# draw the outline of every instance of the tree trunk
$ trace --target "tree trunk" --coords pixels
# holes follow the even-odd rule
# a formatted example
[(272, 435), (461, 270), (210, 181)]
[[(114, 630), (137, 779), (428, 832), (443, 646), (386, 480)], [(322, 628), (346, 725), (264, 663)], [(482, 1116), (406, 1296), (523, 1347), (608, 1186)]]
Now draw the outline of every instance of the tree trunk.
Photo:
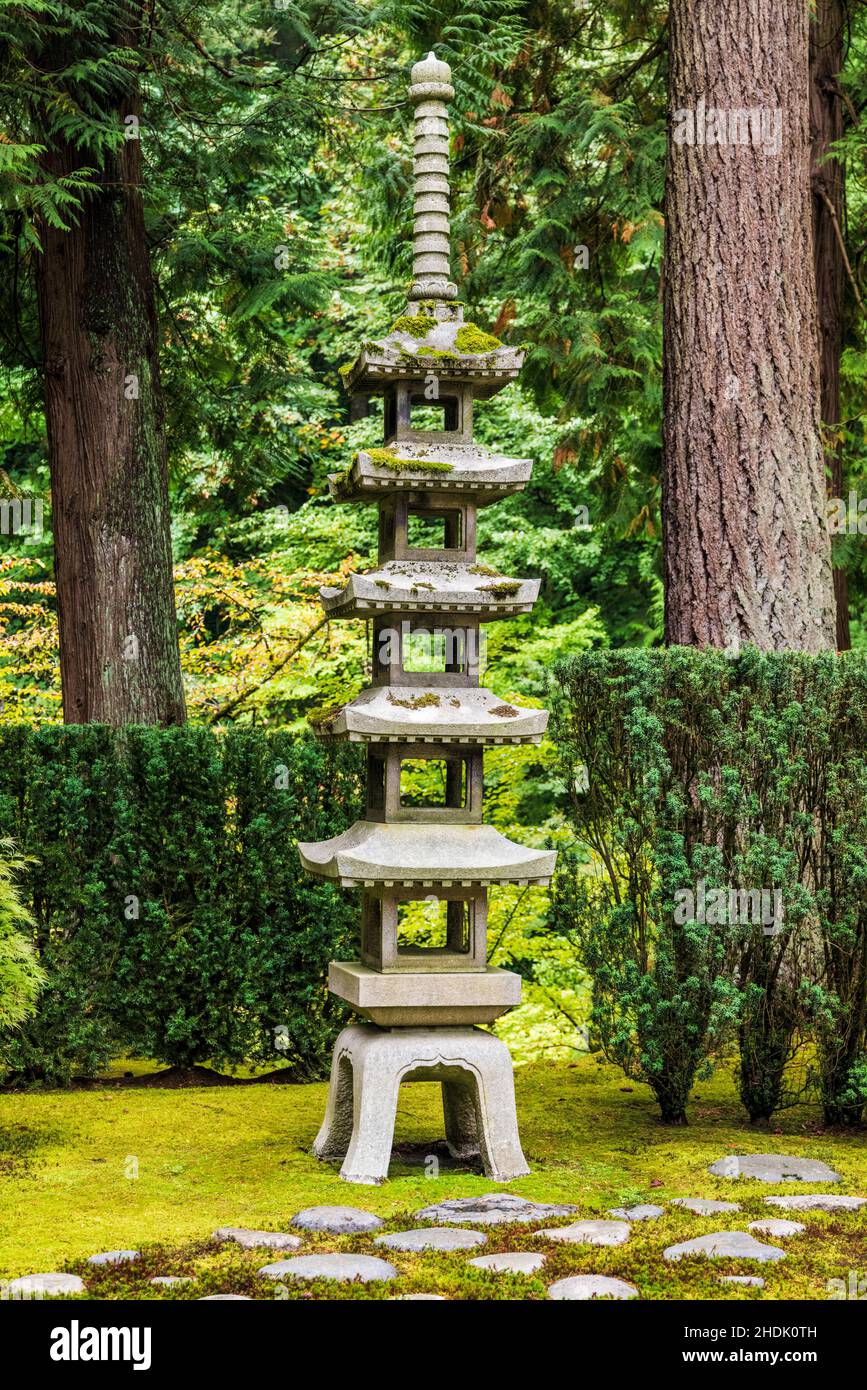
[(670, 7), (670, 135), (666, 179), (663, 515), (667, 642), (735, 649), (748, 641), (763, 650), (824, 650), (835, 646), (835, 611), (822, 446), (809, 184), (808, 11), (802, 0), (672, 0)]
[[(844, 134), (843, 104), (837, 83), (843, 64), (843, 43), (846, 18), (842, 0), (817, 0), (810, 28), (810, 96), (812, 212), (820, 361), (821, 417), (825, 430), (825, 449), (831, 497), (843, 498), (842, 441), (837, 437), (840, 418), (840, 363), (843, 335), (844, 265), (839, 236), (844, 225), (844, 174), (840, 161), (827, 158), (829, 147)], [(837, 646), (840, 651), (851, 648), (846, 569), (833, 569), (837, 611)]]
[[(115, 155), (100, 155), (99, 191), (88, 199), (70, 231), (43, 225), (37, 278), (52, 496), (63, 706), (65, 722), (176, 724), (185, 718), (174, 600), (165, 440), (158, 362), (158, 331), (140, 188), (140, 143), (130, 138)], [(57, 174), (97, 162), (71, 147), (53, 144), (44, 161)], [(137, 104), (128, 97), (118, 105), (118, 129), (124, 130), (124, 115), (138, 115)]]

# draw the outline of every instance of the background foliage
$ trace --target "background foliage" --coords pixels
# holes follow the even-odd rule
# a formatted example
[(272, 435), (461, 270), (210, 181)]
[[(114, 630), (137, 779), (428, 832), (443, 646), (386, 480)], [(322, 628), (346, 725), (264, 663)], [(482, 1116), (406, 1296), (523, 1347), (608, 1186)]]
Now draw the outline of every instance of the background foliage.
[(255, 1060), (288, 1068), (295, 1080), (321, 1074), (343, 1014), (324, 986), (328, 959), (349, 951), (358, 913), (352, 898), (303, 873), (295, 848), (298, 839), (319, 839), (342, 830), (356, 815), (361, 784), (356, 750), (328, 750), (314, 741), (242, 728), (220, 737), (201, 727), (112, 731), (99, 726), (29, 728), (19, 724), (0, 731), (0, 829), (33, 858), (21, 870), (22, 895), (34, 918), (36, 952), (48, 975), (37, 1016), (0, 1041), (2, 1062), (20, 1080), (66, 1081), (73, 1074), (91, 1075), (112, 1056), (126, 1051), (185, 1068), (207, 1060), (230, 1066)]
[[(661, 639), (659, 472), (661, 396), (661, 264), (667, 14), (659, 0), (438, 0), (189, 0), (153, 0), (134, 50), (108, 41), (119, 0), (24, 5), (2, 0), (0, 27), (0, 488), (43, 502), (43, 533), (0, 537), (0, 723), (60, 721), (60, 702), (49, 483), (34, 284), (39, 216), (69, 224), (87, 188), (48, 178), (40, 163), (39, 130), (69, 135), (98, 156), (126, 137), (104, 96), (109, 84), (136, 81), (142, 96), (143, 195), (157, 292), (169, 446), (181, 652), (191, 718), (222, 731), (238, 725), (303, 732), (311, 710), (350, 698), (364, 683), (365, 632), (361, 623), (320, 623), (317, 589), (372, 558), (376, 535), (371, 511), (330, 502), (325, 481), (362, 444), (379, 442), (380, 418), (351, 422), (337, 371), (364, 338), (380, 334), (402, 308), (410, 266), (411, 109), (405, 94), (409, 64), (432, 45), (453, 67), (454, 272), (478, 322), (528, 351), (522, 382), (478, 410), (478, 438), (536, 462), (530, 487), (480, 517), (480, 558), (508, 573), (540, 576), (542, 593), (532, 616), (491, 627), (487, 683), (504, 698), (544, 699), (544, 675), (555, 657), (611, 646), (654, 647)], [(526, 978), (525, 1006), (500, 1025), (519, 1057), (559, 1054), (583, 1045), (585, 978), (570, 938), (545, 933), (545, 900), (504, 890), (494, 905), (494, 941)], [(489, 814), (520, 840), (567, 844), (567, 791), (544, 746), (489, 758)], [(847, 238), (855, 283), (866, 297), (867, 21), (861, 4), (851, 8), (842, 86), (846, 107)], [(847, 484), (864, 492), (867, 359), (863, 314), (849, 282), (843, 373), (844, 467)], [(867, 564), (861, 535), (835, 542), (849, 569), (854, 642), (863, 646)], [(102, 1013), (86, 1010), (81, 998), (82, 1037), (100, 1038)], [(57, 44), (69, 59), (56, 71), (40, 57)], [(203, 752), (195, 777), (217, 776)], [(94, 931), (104, 908), (94, 887)]]

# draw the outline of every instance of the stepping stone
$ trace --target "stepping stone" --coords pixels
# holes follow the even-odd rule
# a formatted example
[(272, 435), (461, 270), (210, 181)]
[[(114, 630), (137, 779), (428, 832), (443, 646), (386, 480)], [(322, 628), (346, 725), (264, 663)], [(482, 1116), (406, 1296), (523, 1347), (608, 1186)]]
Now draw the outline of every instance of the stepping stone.
[(650, 1204), (639, 1204), (634, 1206), (611, 1209), (606, 1212), (609, 1216), (629, 1221), (639, 1221), (659, 1219), (664, 1213), (664, 1208)]
[(772, 1262), (786, 1259), (784, 1250), (758, 1242), (749, 1232), (729, 1231), (703, 1235), (667, 1248), (663, 1252), (663, 1258), (668, 1261), (679, 1261), (682, 1257), (696, 1254), (714, 1258), (735, 1258), (750, 1259), (762, 1262)]
[(794, 1196), (774, 1196), (763, 1199), (765, 1203), (786, 1210), (820, 1210), (828, 1212), (847, 1211), (855, 1211), (867, 1204), (867, 1198), (837, 1194), (807, 1194)]
[(737, 1212), (741, 1210), (740, 1204), (701, 1198), (672, 1198), (672, 1204), (700, 1215), (711, 1215), (732, 1212)]
[(303, 1243), (300, 1237), (286, 1233), (255, 1230), (243, 1228), (221, 1227), (213, 1233), (212, 1240), (220, 1242), (233, 1242), (246, 1249), (265, 1247), (275, 1249), (298, 1249)]
[(275, 1279), (293, 1278), (306, 1279), (327, 1279), (343, 1282), (350, 1282), (357, 1279), (364, 1283), (395, 1279), (399, 1273), (393, 1265), (372, 1256), (344, 1254), (322, 1254), (296, 1257), (266, 1265), (258, 1270), (260, 1276)]
[(135, 1261), (140, 1258), (140, 1252), (136, 1250), (117, 1250), (94, 1254), (88, 1257), (88, 1263), (99, 1266), (101, 1265), (120, 1264)]
[(762, 1235), (779, 1238), (785, 1238), (799, 1234), (806, 1230), (805, 1225), (798, 1222), (772, 1218), (765, 1220), (759, 1220), (749, 1223), (748, 1229)]
[(515, 1252), (494, 1254), (470, 1259), (468, 1265), (481, 1269), (490, 1270), (496, 1272), (509, 1272), (519, 1274), (530, 1275), (538, 1271), (543, 1265), (546, 1257), (542, 1254), (527, 1252)]
[(592, 1274), (575, 1276), (560, 1280), (551, 1285), (548, 1290), (548, 1298), (558, 1300), (586, 1301), (602, 1298), (610, 1298), (618, 1300), (626, 1300), (638, 1297), (638, 1291), (634, 1286), (622, 1280), (608, 1276)]
[(472, 1248), (486, 1242), (487, 1236), (481, 1232), (465, 1229), (424, 1228), (416, 1230), (388, 1234), (375, 1237), (374, 1243), (394, 1250), (409, 1251), (436, 1250), (446, 1252), (456, 1250)]
[(541, 1231), (533, 1233), (557, 1242), (584, 1244), (603, 1246), (617, 1246), (625, 1243), (629, 1238), (631, 1228), (628, 1222), (620, 1221), (586, 1220), (562, 1227)]
[(822, 1161), (779, 1154), (747, 1154), (724, 1157), (710, 1165), (709, 1172), (715, 1175), (732, 1178), (741, 1177), (771, 1183), (794, 1181), (819, 1182), (841, 1182), (840, 1175)]
[(193, 1278), (188, 1276), (155, 1276), (148, 1281), (153, 1285), (160, 1286), (173, 1286), (186, 1284), (194, 1282)]
[(249, 1296), (230, 1294), (218, 1294), (216, 1295), (204, 1296), (196, 1301), (252, 1301)]
[(508, 1193), (489, 1193), (481, 1196), (447, 1200), (416, 1212), (416, 1219), (448, 1224), (492, 1225), (513, 1222), (532, 1222), (570, 1215), (578, 1211), (578, 1207), (571, 1205), (561, 1205), (536, 1202)]
[(9, 1282), (6, 1289), (6, 1296), (12, 1298), (24, 1298), (37, 1297), (41, 1295), (60, 1296), (86, 1292), (85, 1286), (80, 1277), (70, 1274), (58, 1272), (50, 1272), (25, 1275), (14, 1279)]
[(362, 1233), (378, 1229), (384, 1224), (382, 1218), (364, 1210), (348, 1206), (325, 1205), (304, 1209), (291, 1219), (290, 1224), (305, 1230), (342, 1234)]
[(720, 1282), (762, 1288), (765, 1286), (765, 1280), (759, 1276), (729, 1275), (727, 1276), (720, 1276)]
[(408, 1294), (393, 1296), (387, 1301), (448, 1301), (444, 1296), (435, 1294), (423, 1293), (417, 1293), (413, 1294)]

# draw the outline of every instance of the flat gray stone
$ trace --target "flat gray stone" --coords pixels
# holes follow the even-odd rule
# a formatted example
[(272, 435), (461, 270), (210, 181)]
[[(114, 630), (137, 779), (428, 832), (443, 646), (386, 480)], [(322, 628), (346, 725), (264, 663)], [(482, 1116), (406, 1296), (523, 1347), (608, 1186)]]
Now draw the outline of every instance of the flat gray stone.
[(740, 1204), (710, 1199), (698, 1198), (672, 1198), (672, 1204), (700, 1215), (710, 1215), (741, 1211)]
[(790, 1220), (770, 1218), (771, 1219), (752, 1221), (748, 1226), (749, 1230), (768, 1237), (785, 1238), (802, 1233), (807, 1229), (804, 1224)]
[(732, 1275), (720, 1276), (720, 1282), (762, 1288), (765, 1286), (765, 1280), (758, 1276)]
[(574, 1223), (567, 1226), (540, 1231), (535, 1233), (555, 1242), (585, 1244), (600, 1246), (618, 1246), (625, 1243), (629, 1238), (631, 1228), (628, 1222), (620, 1221), (587, 1220)]
[(641, 1221), (659, 1219), (664, 1213), (664, 1208), (651, 1204), (639, 1204), (634, 1206), (609, 1209), (607, 1213), (610, 1217), (631, 1221)]
[(794, 1196), (774, 1196), (763, 1199), (765, 1203), (785, 1210), (820, 1210), (833, 1213), (839, 1211), (855, 1211), (867, 1204), (867, 1197), (847, 1196), (840, 1194), (806, 1194)]
[(351, 1282), (358, 1279), (362, 1282), (385, 1281), (397, 1277), (398, 1271), (392, 1264), (371, 1256), (346, 1254), (322, 1254), (297, 1257), (271, 1263), (259, 1269), (259, 1275), (273, 1279), (297, 1278), (302, 1279), (329, 1279), (341, 1282)]
[(336, 1234), (347, 1234), (367, 1232), (380, 1228), (384, 1224), (383, 1219), (371, 1213), (351, 1206), (325, 1205), (304, 1209), (293, 1217), (290, 1224), (305, 1230), (326, 1232)]
[(85, 1286), (80, 1277), (62, 1272), (34, 1273), (10, 1280), (7, 1289), (7, 1296), (13, 1298), (38, 1298), (42, 1296), (53, 1297), (86, 1292)]
[(286, 1249), (291, 1250), (298, 1249), (303, 1243), (300, 1237), (287, 1233), (266, 1231), (243, 1228), (222, 1227), (213, 1232), (213, 1240), (219, 1242), (233, 1242), (246, 1249), (259, 1248)]
[(94, 1254), (88, 1257), (88, 1263), (96, 1266), (114, 1264), (120, 1264), (135, 1261), (140, 1258), (140, 1252), (136, 1250), (117, 1250)]
[(214, 1295), (204, 1296), (196, 1301), (252, 1301), (249, 1296), (232, 1294), (218, 1294)]
[(778, 1248), (761, 1243), (746, 1231), (728, 1231), (703, 1235), (669, 1247), (663, 1251), (663, 1258), (668, 1261), (676, 1261), (688, 1255), (704, 1255), (710, 1258), (737, 1258), (768, 1262), (778, 1261), (786, 1258), (785, 1252)]
[(739, 1177), (773, 1183), (792, 1181), (821, 1182), (837, 1182), (841, 1180), (840, 1175), (822, 1161), (780, 1154), (748, 1154), (727, 1156), (710, 1165), (709, 1172), (715, 1175), (732, 1178)]
[(528, 1252), (516, 1252), (494, 1254), (474, 1258), (467, 1261), (468, 1265), (481, 1269), (490, 1270), (496, 1272), (507, 1272), (528, 1275), (533, 1274), (544, 1266), (545, 1258), (543, 1254)]
[(638, 1291), (634, 1286), (622, 1280), (604, 1275), (593, 1274), (574, 1276), (560, 1280), (551, 1285), (548, 1290), (548, 1298), (558, 1300), (586, 1301), (602, 1298), (610, 1298), (618, 1300), (626, 1300), (638, 1297)]
[(433, 1227), (375, 1236), (374, 1243), (390, 1249), (405, 1251), (437, 1250), (444, 1252), (472, 1248), (485, 1243), (487, 1239), (486, 1235), (475, 1230), (439, 1228)]
[(191, 1276), (155, 1276), (148, 1281), (153, 1285), (160, 1286), (173, 1286), (187, 1284), (195, 1281)]
[(579, 1210), (576, 1206), (539, 1203), (510, 1193), (488, 1193), (481, 1196), (448, 1200), (425, 1208), (415, 1214), (416, 1219), (448, 1224), (492, 1225), (518, 1222), (522, 1223), (540, 1221), (570, 1215)]

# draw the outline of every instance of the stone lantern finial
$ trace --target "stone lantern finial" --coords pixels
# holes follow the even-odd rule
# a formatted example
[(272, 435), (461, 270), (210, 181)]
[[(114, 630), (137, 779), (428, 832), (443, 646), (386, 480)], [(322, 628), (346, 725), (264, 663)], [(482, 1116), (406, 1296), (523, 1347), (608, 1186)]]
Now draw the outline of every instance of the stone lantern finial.
[(449, 65), (431, 53), (412, 67), (409, 94), (415, 108), (414, 168), (414, 217), (413, 280), (410, 299), (453, 300), (458, 289), (449, 281), (450, 261), (449, 187), (449, 136), (447, 104), (454, 96)]

